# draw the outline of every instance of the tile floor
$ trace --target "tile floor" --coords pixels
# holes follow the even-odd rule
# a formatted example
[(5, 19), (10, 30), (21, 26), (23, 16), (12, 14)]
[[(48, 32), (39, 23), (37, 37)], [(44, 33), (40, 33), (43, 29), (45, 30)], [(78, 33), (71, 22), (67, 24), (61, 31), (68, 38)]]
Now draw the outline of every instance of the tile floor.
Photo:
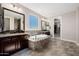
[(34, 51), (29, 49), (25, 49), (14, 54), (11, 56), (79, 56), (79, 45), (78, 47), (75, 43), (61, 40), (55, 39), (51, 38), (53, 39), (49, 39), (50, 41), (50, 43), (47, 48), (46, 48), (41, 51)]

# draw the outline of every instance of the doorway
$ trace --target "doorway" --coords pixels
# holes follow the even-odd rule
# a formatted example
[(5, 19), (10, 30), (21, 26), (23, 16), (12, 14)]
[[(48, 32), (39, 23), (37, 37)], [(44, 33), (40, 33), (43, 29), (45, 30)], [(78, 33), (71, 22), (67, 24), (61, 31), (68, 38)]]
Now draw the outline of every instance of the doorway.
[(54, 38), (60, 38), (61, 34), (60, 35), (61, 30), (60, 27), (61, 29), (60, 20), (60, 19), (55, 18), (54, 21)]

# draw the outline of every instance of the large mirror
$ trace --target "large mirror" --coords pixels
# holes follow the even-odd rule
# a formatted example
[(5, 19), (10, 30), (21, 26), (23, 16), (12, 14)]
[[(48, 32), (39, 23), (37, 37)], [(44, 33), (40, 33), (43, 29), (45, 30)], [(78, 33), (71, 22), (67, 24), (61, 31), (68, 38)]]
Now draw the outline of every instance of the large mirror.
[(41, 27), (43, 31), (49, 31), (50, 29), (50, 27), (49, 22), (43, 21), (42, 19), (41, 23)]
[(5, 8), (3, 8), (4, 12), (4, 29), (3, 30), (6, 34), (7, 32), (10, 33), (15, 33), (20, 32), (24, 32), (24, 14), (19, 13)]

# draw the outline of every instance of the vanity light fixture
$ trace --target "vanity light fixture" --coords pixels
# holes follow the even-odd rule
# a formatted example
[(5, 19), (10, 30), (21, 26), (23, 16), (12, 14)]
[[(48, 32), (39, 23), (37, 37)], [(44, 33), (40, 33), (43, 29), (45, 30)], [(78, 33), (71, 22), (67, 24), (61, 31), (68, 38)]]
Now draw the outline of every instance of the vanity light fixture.
[(10, 6), (15, 10), (21, 11), (23, 10), (19, 7), (18, 7), (11, 3)]
[(13, 8), (13, 5), (11, 3), (10, 6), (11, 7)]

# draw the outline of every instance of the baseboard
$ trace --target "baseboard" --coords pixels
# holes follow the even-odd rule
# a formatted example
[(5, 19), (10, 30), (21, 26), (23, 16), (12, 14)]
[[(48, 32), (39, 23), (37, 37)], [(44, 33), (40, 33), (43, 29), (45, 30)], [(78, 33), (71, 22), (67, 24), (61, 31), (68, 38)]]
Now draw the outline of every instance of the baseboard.
[(60, 39), (62, 40), (72, 42), (78, 45), (79, 47), (79, 43), (76, 41), (71, 40), (67, 39)]

